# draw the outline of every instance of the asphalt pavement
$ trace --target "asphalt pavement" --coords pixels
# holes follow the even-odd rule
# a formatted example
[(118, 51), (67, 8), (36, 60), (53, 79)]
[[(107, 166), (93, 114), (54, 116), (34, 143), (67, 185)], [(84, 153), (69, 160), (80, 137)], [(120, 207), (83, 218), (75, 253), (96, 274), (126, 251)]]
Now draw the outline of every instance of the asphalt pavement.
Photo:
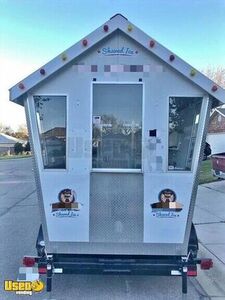
[[(111, 275), (55, 275), (53, 281), (53, 292), (49, 294), (45, 292), (33, 294), (31, 297), (35, 299), (53, 299), (57, 300), (84, 299), (114, 299), (150, 299), (165, 300), (183, 299), (200, 300), (209, 299), (218, 300), (225, 299), (225, 181), (220, 181), (210, 184), (199, 186), (194, 219), (198, 235), (200, 248), (199, 253), (199, 257), (212, 257), (214, 262), (214, 268), (208, 271), (199, 271), (197, 278), (188, 278), (188, 295), (182, 295), (181, 288), (181, 277), (176, 277)], [(1, 286), (0, 293), (0, 299), (7, 300), (13, 300), (30, 296), (16, 295), (11, 292), (5, 292), (3, 289), (4, 280), (16, 280), (19, 268), (22, 264), (22, 259), (24, 255), (36, 255), (35, 245), (38, 229), (40, 224), (39, 209), (38, 205), (31, 160), (29, 157), (24, 159), (8, 160), (0, 160), (0, 235), (1, 239), (0, 248), (0, 282)]]
[(199, 242), (199, 257), (208, 257), (213, 259), (214, 267), (208, 271), (201, 271), (200, 269), (197, 279), (199, 283), (204, 289), (207, 295), (212, 299), (225, 299), (225, 179), (211, 183), (198, 186), (198, 191), (195, 208), (194, 217), (194, 222)]

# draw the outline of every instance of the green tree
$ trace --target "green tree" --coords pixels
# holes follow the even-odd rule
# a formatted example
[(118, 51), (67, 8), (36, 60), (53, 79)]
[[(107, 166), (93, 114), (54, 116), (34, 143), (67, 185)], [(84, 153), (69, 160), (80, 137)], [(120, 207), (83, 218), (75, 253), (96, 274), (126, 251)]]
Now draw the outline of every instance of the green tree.
[(208, 66), (202, 70), (202, 74), (203, 73), (212, 80), (219, 85), (224, 88), (225, 88), (225, 67), (221, 66), (214, 67), (210, 66)]
[(16, 143), (15, 143), (14, 147), (14, 151), (17, 156), (20, 152), (22, 155), (23, 150), (23, 146), (22, 143), (18, 142)]
[(0, 133), (2, 133), (12, 136), (14, 136), (14, 132), (10, 126), (6, 125), (5, 125), (2, 123), (0, 123)]
[(24, 151), (27, 152), (31, 151), (30, 144), (31, 143), (27, 142), (24, 148)]
[(18, 129), (15, 133), (15, 137), (22, 140), (27, 140), (28, 138), (28, 133), (27, 126), (24, 124), (20, 124), (18, 127)]

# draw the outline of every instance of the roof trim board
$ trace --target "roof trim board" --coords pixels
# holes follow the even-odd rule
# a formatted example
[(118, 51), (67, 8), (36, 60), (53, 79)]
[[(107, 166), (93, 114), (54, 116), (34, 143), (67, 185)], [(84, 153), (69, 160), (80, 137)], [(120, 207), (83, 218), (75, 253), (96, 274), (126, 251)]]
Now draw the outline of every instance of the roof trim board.
[(10, 100), (23, 105), (23, 99), (30, 90), (37, 85), (59, 70), (100, 41), (119, 29), (120, 30), (140, 44), (147, 50), (155, 55), (180, 73), (218, 100), (223, 103), (225, 103), (225, 90), (223, 89), (207, 77), (195, 69), (172, 52), (160, 44), (140, 29), (128, 21), (124, 16), (117, 14), (84, 38), (57, 56), (52, 60), (14, 86), (10, 90)]

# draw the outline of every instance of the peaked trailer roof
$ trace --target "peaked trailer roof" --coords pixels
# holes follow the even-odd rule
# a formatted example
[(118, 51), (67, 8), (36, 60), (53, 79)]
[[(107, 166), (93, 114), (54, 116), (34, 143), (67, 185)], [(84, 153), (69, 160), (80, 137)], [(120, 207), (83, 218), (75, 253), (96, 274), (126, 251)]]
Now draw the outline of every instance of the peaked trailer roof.
[[(69, 63), (77, 57), (114, 32), (118, 29), (135, 40), (150, 52), (155, 55), (196, 84), (208, 93), (213, 96), (214, 100), (218, 100), (223, 103), (225, 103), (225, 90), (223, 89), (201, 73), (199, 72), (153, 39), (137, 27), (128, 21), (125, 17), (120, 14), (117, 14), (104, 24), (88, 35), (83, 39), (59, 55), (42, 67), (11, 88), (10, 91), (10, 100), (22, 105), (23, 105), (23, 101), (26, 97), (28, 92), (34, 87), (43, 81)], [(214, 105), (219, 105), (219, 103), (215, 103)]]

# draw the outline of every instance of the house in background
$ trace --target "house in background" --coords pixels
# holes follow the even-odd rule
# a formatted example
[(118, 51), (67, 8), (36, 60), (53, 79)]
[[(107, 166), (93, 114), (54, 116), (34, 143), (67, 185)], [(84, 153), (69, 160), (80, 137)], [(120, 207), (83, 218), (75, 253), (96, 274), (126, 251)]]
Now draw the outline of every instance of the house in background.
[(211, 146), (212, 154), (217, 153), (225, 152), (225, 107), (220, 107), (222, 108), (216, 108), (212, 114), (210, 118), (208, 133), (207, 137), (207, 141)]
[(22, 141), (16, 138), (3, 133), (0, 133), (0, 154), (13, 154), (14, 152), (14, 146), (17, 142), (24, 143), (24, 141)]

